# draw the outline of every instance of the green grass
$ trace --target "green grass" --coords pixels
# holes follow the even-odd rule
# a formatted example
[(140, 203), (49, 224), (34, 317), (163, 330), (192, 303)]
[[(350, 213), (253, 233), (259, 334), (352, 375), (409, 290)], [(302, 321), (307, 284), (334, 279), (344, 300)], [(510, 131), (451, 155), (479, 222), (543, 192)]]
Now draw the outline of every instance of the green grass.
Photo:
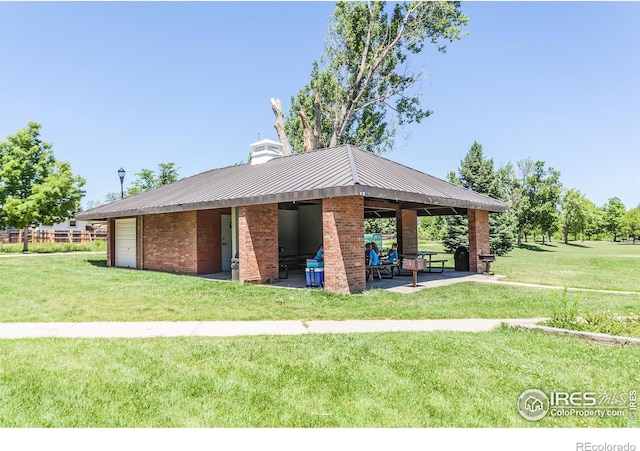
[[(627, 418), (546, 417), (537, 423), (522, 419), (515, 408), (518, 396), (526, 389), (627, 393), (639, 386), (640, 350), (630, 347), (604, 347), (572, 339), (502, 328), (489, 333), (406, 333), (215, 338), (101, 339), (36, 339), (0, 340), (0, 427), (639, 427)], [(374, 289), (352, 297), (315, 290), (291, 290), (226, 282), (156, 272), (106, 268), (104, 255), (69, 254), (63, 255), (3, 256), (0, 260), (0, 321), (99, 321), (325, 319), (505, 318), (549, 316), (568, 294), (548, 289), (465, 283), (402, 295)], [(592, 259), (606, 260), (611, 284), (638, 291), (638, 276), (624, 264), (618, 273), (615, 260), (635, 259), (635, 248), (606, 244), (576, 249), (554, 244), (543, 250), (521, 249), (498, 261), (512, 280), (540, 283), (538, 271), (570, 264), (581, 277), (563, 279), (562, 286), (585, 282), (588, 288), (601, 288)], [(627, 316), (640, 311), (640, 294), (577, 292), (576, 316), (605, 311)], [(437, 244), (429, 244), (428, 250), (438, 250)], [(533, 267), (533, 275), (521, 269)]]
[[(375, 290), (352, 296), (332, 294), (319, 290), (293, 290), (228, 282), (218, 282), (195, 277), (106, 267), (103, 256), (71, 254), (0, 258), (0, 322), (36, 321), (135, 321), (317, 319), (360, 319), (479, 318), (545, 317), (550, 315), (559, 293), (553, 290), (497, 285), (466, 283), (425, 290), (408, 295)], [(596, 293), (579, 293), (582, 312), (607, 309), (620, 315), (640, 313), (640, 295), (627, 295)]]
[[(96, 240), (92, 242), (82, 243), (29, 243), (28, 249), (28, 253), (49, 253), (64, 252), (91, 251), (106, 251), (107, 246), (106, 241), (100, 240)], [(0, 243), (0, 254), (5, 253), (21, 253), (23, 249), (23, 244), (21, 243), (8, 244), (4, 243)]]
[(640, 316), (633, 314), (625, 317), (621, 317), (608, 310), (597, 310), (585, 312), (579, 317), (579, 297), (575, 294), (571, 297), (565, 289), (562, 294), (558, 296), (557, 301), (554, 306), (550, 320), (543, 322), (542, 325), (558, 328), (601, 333), (605, 334), (640, 338)]
[(597, 289), (628, 291), (640, 291), (640, 246), (599, 241), (571, 242), (567, 245), (557, 241), (546, 245), (525, 243), (521, 248), (516, 248), (506, 256), (500, 257), (491, 266), (492, 272), (507, 276), (504, 280), (550, 285)]
[(640, 338), (640, 317), (635, 315), (630, 317), (623, 318), (619, 318), (607, 311), (601, 312), (590, 312), (585, 314), (578, 320), (571, 322), (561, 322), (551, 319), (540, 324), (547, 326), (582, 331), (601, 333), (610, 335)]
[(640, 349), (628, 347), (602, 347), (575, 340), (502, 328), (489, 333), (405, 333), (224, 338), (124, 339), (104, 340), (74, 339), (0, 340), (0, 427), (638, 427), (638, 422), (625, 418), (546, 417), (536, 423), (522, 419), (516, 409), (517, 398), (526, 389), (627, 393), (640, 385)]
[[(626, 245), (604, 241), (575, 241), (568, 244), (558, 241), (554, 241), (543, 245), (539, 243), (525, 243), (520, 247), (515, 248), (505, 256), (499, 256), (491, 266), (491, 271), (499, 275), (506, 276), (503, 280), (554, 286), (564, 286), (582, 288), (640, 292), (640, 275), (638, 271), (640, 264), (640, 245)], [(445, 252), (442, 244), (438, 242), (420, 240), (419, 250), (426, 251)], [(454, 254), (447, 254), (449, 261), (445, 268), (454, 269)]]

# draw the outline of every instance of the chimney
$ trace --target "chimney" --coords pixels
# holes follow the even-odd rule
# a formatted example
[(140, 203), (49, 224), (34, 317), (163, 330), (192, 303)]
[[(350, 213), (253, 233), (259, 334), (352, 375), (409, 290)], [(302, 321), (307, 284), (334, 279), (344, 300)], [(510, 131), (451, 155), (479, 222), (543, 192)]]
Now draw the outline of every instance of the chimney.
[(268, 139), (264, 139), (250, 145), (253, 150), (251, 154), (251, 164), (254, 165), (264, 163), (272, 159), (283, 156), (283, 146), (281, 143)]

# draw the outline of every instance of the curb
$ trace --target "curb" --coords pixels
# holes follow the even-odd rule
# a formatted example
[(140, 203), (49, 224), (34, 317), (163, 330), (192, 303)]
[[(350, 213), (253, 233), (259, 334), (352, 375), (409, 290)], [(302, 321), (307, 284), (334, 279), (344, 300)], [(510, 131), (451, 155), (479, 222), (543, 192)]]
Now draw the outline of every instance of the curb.
[(550, 335), (565, 336), (573, 337), (592, 342), (597, 344), (611, 346), (633, 346), (640, 347), (640, 338), (621, 336), (617, 336), (600, 333), (556, 328), (531, 324), (511, 324), (504, 322), (514, 328), (529, 331), (538, 330)]

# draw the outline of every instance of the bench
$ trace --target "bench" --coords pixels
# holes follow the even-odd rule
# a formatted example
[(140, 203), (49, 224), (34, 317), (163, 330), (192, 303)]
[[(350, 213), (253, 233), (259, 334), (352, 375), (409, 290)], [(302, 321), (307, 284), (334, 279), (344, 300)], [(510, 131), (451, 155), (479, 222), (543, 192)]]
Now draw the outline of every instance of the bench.
[(373, 279), (373, 273), (377, 271), (378, 279), (383, 279), (380, 269), (384, 269), (388, 271), (390, 275), (386, 278), (393, 278), (394, 274), (394, 268), (398, 268), (397, 269), (399, 273), (399, 263), (382, 263), (378, 265), (366, 265), (365, 268), (368, 274), (370, 272)]
[[(437, 259), (433, 260), (425, 259), (425, 268), (421, 271), (424, 272), (436, 272), (440, 273), (444, 272), (444, 267), (445, 263), (449, 260), (443, 259)], [(433, 265), (435, 263), (439, 263), (440, 267), (435, 269), (439, 269), (438, 271), (434, 270)]]
[(309, 259), (313, 257), (306, 254), (302, 254), (298, 255), (279, 256), (279, 271), (280, 275), (279, 278), (284, 279), (288, 278), (289, 270), (296, 270), (301, 269), (303, 274), (306, 267), (306, 259)]

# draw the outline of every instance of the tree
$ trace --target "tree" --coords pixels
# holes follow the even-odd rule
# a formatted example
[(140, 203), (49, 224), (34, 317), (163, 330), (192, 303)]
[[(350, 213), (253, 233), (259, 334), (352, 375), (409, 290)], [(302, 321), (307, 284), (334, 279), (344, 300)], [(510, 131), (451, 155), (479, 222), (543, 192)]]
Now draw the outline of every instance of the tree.
[(173, 182), (177, 181), (179, 177), (178, 172), (178, 168), (175, 167), (175, 163), (172, 162), (168, 163), (159, 163), (157, 174), (153, 171), (149, 169), (143, 169), (139, 172), (135, 174), (137, 178), (131, 183), (127, 190), (127, 195), (130, 196), (162, 186)]
[(557, 228), (557, 210), (562, 188), (559, 171), (552, 168), (545, 168), (545, 162), (525, 160), (517, 163), (520, 171), (519, 179), (515, 181), (520, 198), (514, 208), (516, 218), (519, 246), (522, 234), (531, 231), (539, 230), (542, 234), (544, 244), (546, 236), (550, 236)]
[(386, 235), (395, 235), (397, 230), (396, 229), (396, 218), (379, 218), (377, 219), (365, 219), (364, 223), (365, 229), (365, 233), (378, 233)]
[(0, 222), (6, 225), (23, 229), (23, 251), (28, 251), (28, 227), (33, 224), (44, 224), (48, 225), (60, 222), (74, 215), (80, 207), (80, 201), (84, 194), (82, 188), (86, 182), (82, 177), (72, 175), (70, 163), (55, 160), (51, 143), (43, 142), (40, 138), (41, 125), (35, 122), (29, 122), (27, 127), (8, 137), (6, 142), (0, 142)]
[(586, 225), (584, 231), (584, 233), (589, 241), (595, 236), (597, 238), (604, 232), (603, 209), (597, 207), (589, 200), (587, 204), (586, 219)]
[[(452, 215), (445, 218), (445, 228), (442, 240), (445, 251), (449, 253), (454, 253), (456, 249), (460, 246), (468, 247), (468, 221), (467, 217), (460, 215)], [(455, 172), (456, 171), (450, 171), (447, 176), (447, 179), (452, 183), (462, 186), (462, 183)]]
[(590, 201), (578, 190), (574, 189), (568, 189), (563, 195), (560, 201), (560, 213), (559, 217), (560, 223), (560, 229), (563, 235), (564, 243), (568, 245), (568, 240), (569, 234), (573, 234), (584, 233), (587, 225), (589, 208)]
[[(348, 143), (375, 153), (382, 153), (392, 147), (397, 127), (414, 122), (419, 122), (430, 115), (431, 111), (421, 108), (419, 92), (415, 88), (423, 76), (410, 68), (408, 58), (411, 54), (419, 54), (427, 43), (435, 44), (440, 52), (446, 51), (442, 40), (452, 41), (460, 38), (462, 29), (469, 19), (460, 11), (460, 2), (418, 1), (393, 5), (388, 9), (385, 2), (337, 2), (331, 23), (328, 43), (320, 62), (313, 62), (310, 82), (292, 100), (285, 124), (285, 130), (293, 149), (297, 152)], [(395, 117), (395, 126), (387, 121), (388, 112)], [(313, 139), (310, 129), (310, 123), (314, 124)]]
[(511, 206), (511, 213), (513, 214), (517, 236), (517, 245), (521, 247), (523, 234), (526, 239), (526, 233), (533, 228), (532, 218), (529, 212), (530, 208), (529, 199), (525, 194), (528, 178), (533, 172), (536, 164), (530, 159), (516, 161), (516, 169), (510, 164), (505, 167), (509, 181), (507, 188), (509, 202)]
[(438, 241), (443, 239), (446, 226), (446, 220), (445, 216), (428, 216), (420, 218), (418, 233), (419, 238), (432, 241)]
[(626, 212), (620, 219), (619, 223), (621, 236), (632, 237), (633, 242), (635, 245), (636, 238), (640, 236), (640, 204), (639, 206)]
[[(495, 171), (493, 159), (484, 158), (482, 146), (475, 141), (463, 159), (458, 170), (459, 176), (452, 172), (448, 177), (451, 182), (496, 199), (504, 201), (508, 201), (508, 185), (510, 169), (506, 167)], [(496, 215), (492, 214), (489, 218), (490, 238), (490, 251), (499, 255), (505, 255), (513, 248), (515, 227), (514, 218), (510, 212)], [(453, 252), (460, 245), (468, 245), (468, 232), (467, 219), (454, 216), (446, 218), (447, 228), (443, 242), (448, 252)]]
[(604, 229), (612, 235), (612, 240), (616, 241), (620, 231), (620, 219), (626, 214), (626, 209), (621, 200), (617, 196), (609, 199), (607, 203), (603, 206), (604, 216)]

